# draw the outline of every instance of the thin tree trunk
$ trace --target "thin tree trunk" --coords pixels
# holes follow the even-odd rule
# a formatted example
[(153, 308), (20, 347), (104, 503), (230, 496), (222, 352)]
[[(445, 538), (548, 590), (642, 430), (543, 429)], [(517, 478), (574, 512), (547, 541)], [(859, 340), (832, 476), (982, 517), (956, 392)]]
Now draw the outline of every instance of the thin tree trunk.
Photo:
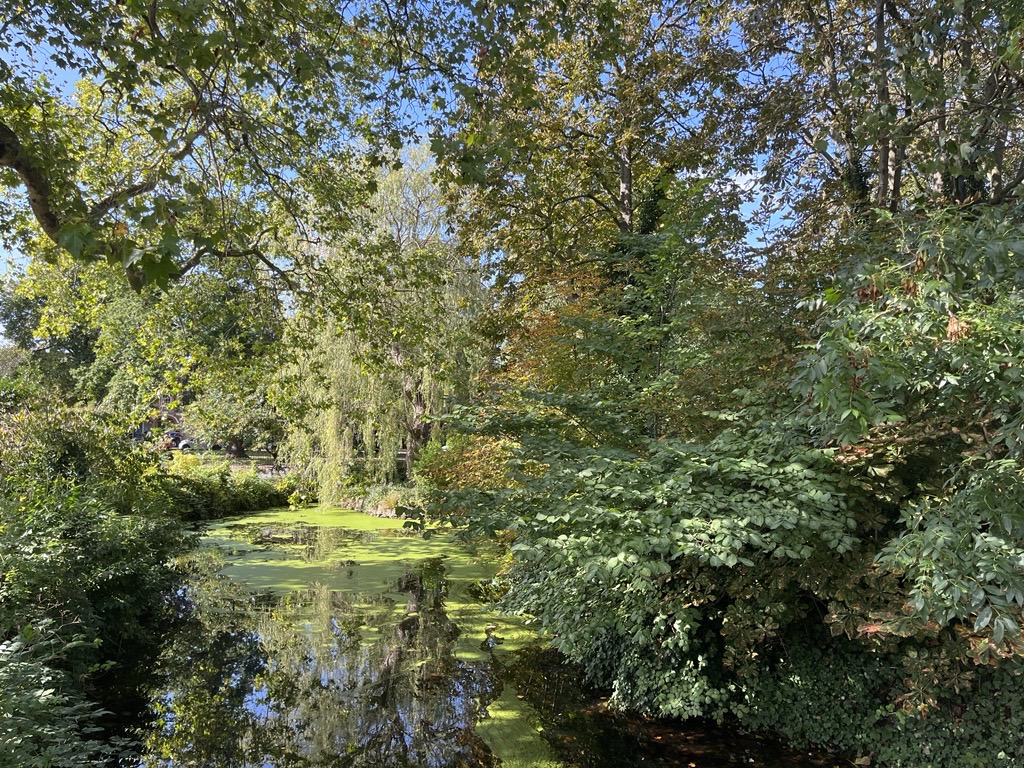
[(632, 153), (628, 142), (624, 141), (619, 148), (619, 190), (618, 201), (620, 217), (620, 228), (623, 233), (631, 233), (633, 229), (633, 176)]
[(885, 21), (885, 0), (876, 0), (874, 31), (876, 82), (876, 97), (881, 120), (881, 125), (876, 145), (878, 178), (875, 200), (878, 207), (886, 207), (890, 191), (890, 138), (888, 125), (892, 117), (890, 113), (891, 107), (888, 78), (886, 69), (888, 54)]

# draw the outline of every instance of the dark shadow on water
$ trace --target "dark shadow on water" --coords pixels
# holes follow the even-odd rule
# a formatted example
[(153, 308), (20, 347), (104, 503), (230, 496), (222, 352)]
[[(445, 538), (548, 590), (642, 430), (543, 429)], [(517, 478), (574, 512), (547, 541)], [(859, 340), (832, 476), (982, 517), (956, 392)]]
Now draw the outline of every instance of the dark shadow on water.
[(613, 768), (617, 766), (654, 766), (665, 768), (829, 768), (847, 762), (828, 756), (798, 752), (771, 740), (741, 733), (736, 728), (703, 721), (682, 721), (615, 712), (607, 707), (608, 696), (586, 685), (579, 670), (567, 665), (557, 652), (547, 648), (536, 647), (520, 651), (503, 669), (501, 675), (537, 713), (544, 727), (545, 737), (566, 768)]

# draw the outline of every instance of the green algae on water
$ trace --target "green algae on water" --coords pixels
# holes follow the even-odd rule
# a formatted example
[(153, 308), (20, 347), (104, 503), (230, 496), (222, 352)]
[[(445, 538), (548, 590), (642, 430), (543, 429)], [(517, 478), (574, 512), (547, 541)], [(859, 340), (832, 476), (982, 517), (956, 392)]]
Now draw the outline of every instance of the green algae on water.
[(220, 572), (254, 591), (281, 594), (309, 588), (326, 589), (349, 595), (379, 593), (402, 603), (402, 592), (391, 589), (413, 565), (437, 558), (444, 562), (447, 584), (446, 611), (460, 629), (456, 654), (463, 660), (484, 660), (494, 651), (504, 654), (536, 642), (536, 633), (528, 628), (522, 619), (492, 613), (476, 594), (476, 586), (493, 578), (500, 552), (491, 544), (474, 546), (456, 540), (452, 529), (435, 529), (429, 541), (396, 518), (382, 518), (355, 511), (338, 509), (305, 508), (273, 510), (219, 521), (205, 530), (203, 545), (218, 550), (225, 560)]
[(153, 706), (160, 725), (152, 734), (144, 766), (193, 761), (211, 768), (237, 764), (280, 765), (422, 766), (426, 768), (516, 766), (558, 766), (539, 732), (529, 705), (498, 679), (504, 658), (538, 639), (522, 620), (489, 611), (481, 584), (492, 580), (502, 552), (493, 545), (474, 546), (458, 540), (451, 529), (435, 529), (429, 540), (397, 520), (337, 509), (276, 510), (224, 520), (208, 527), (192, 563), (199, 571), (186, 596), (195, 603), (189, 615), (192, 630), (164, 660), (169, 688)]
[(476, 725), (476, 732), (502, 762), (502, 768), (560, 768), (561, 764), (553, 755), (549, 746), (540, 734), (543, 728), (535, 710), (517, 694), (515, 687), (506, 683), (500, 697), (490, 703), (487, 708), (487, 717)]

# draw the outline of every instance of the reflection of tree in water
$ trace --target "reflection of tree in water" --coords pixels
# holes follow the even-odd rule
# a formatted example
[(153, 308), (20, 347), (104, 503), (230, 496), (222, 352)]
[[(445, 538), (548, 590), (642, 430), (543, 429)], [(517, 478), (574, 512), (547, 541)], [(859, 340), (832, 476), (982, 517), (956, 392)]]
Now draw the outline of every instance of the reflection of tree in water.
[(337, 592), (317, 588), (288, 595), (271, 611), (254, 611), (247, 620), (231, 612), (227, 600), (219, 605), (206, 599), (190, 632), (181, 635), (166, 662), (170, 691), (161, 704), (162, 728), (150, 738), (151, 757), (146, 764), (202, 765), (217, 768), (232, 766), (421, 766), (425, 768), (488, 765), (493, 760), (471, 732), (480, 710), (494, 695), (488, 665), (461, 663), (452, 652), (459, 632), (444, 610), (447, 585), (442, 561), (433, 559), (408, 572), (396, 585), (406, 604), (379, 597), (356, 601)]
[(375, 529), (371, 531), (359, 531), (343, 528), (296, 523), (257, 522), (253, 523), (237, 523), (225, 526), (225, 530), (230, 531), (232, 538), (243, 541), (254, 546), (278, 549), (285, 547), (297, 547), (300, 558), (309, 562), (320, 562), (345, 544), (366, 544), (382, 539), (405, 539), (418, 537), (419, 533), (410, 529)]

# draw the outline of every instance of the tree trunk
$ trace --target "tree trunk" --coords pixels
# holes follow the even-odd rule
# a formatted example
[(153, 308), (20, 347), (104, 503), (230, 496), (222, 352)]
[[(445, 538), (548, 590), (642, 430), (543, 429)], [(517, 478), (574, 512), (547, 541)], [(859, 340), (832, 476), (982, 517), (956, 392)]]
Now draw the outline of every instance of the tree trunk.
[(405, 386), (405, 393), (411, 407), (411, 414), (407, 425), (407, 433), (405, 461), (407, 481), (413, 478), (413, 466), (418, 453), (430, 439), (431, 426), (427, 419), (425, 399), (422, 390), (422, 375), (412, 379), (407, 378)]
[(877, 207), (887, 207), (890, 190), (890, 173), (891, 155), (889, 122), (892, 120), (888, 78), (886, 69), (888, 53), (885, 20), (885, 0), (877, 0), (874, 30), (877, 107), (882, 119), (876, 144), (877, 162), (877, 186), (875, 200)]
[(620, 230), (626, 234), (633, 232), (633, 159), (631, 149), (628, 141), (623, 141), (620, 146), (618, 159), (619, 169), (619, 189), (618, 202), (620, 221)]
[(242, 438), (236, 436), (225, 440), (225, 454), (231, 458), (244, 459), (249, 458)]

